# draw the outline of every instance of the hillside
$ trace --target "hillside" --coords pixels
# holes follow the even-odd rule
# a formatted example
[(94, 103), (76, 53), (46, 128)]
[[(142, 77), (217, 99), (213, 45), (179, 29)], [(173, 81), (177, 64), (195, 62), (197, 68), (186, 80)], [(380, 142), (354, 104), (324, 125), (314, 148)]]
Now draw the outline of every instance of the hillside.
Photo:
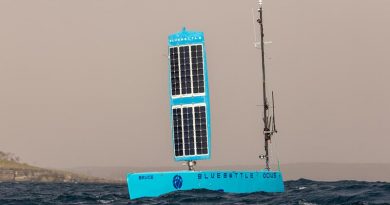
[(93, 183), (110, 183), (117, 182), (112, 180), (108, 180), (96, 177), (92, 177), (80, 174), (75, 174), (71, 172), (41, 168), (29, 165), (25, 163), (21, 163), (18, 157), (16, 157), (12, 154), (6, 153), (0, 151), (0, 181), (15, 182), (20, 182), (24, 181), (31, 182), (70, 182)]

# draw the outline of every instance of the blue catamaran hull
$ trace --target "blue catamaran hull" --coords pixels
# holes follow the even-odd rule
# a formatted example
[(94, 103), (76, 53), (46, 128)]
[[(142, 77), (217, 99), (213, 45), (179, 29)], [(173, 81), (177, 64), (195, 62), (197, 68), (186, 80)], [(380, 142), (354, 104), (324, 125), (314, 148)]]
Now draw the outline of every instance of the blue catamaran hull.
[(129, 173), (127, 177), (128, 188), (130, 197), (132, 199), (143, 197), (155, 197), (175, 191), (182, 190), (202, 189), (215, 190), (233, 193), (247, 193), (263, 191), (264, 192), (284, 192), (284, 185), (281, 172), (279, 171), (258, 170), (254, 171), (240, 171), (222, 170), (220, 171), (183, 171), (161, 172)]

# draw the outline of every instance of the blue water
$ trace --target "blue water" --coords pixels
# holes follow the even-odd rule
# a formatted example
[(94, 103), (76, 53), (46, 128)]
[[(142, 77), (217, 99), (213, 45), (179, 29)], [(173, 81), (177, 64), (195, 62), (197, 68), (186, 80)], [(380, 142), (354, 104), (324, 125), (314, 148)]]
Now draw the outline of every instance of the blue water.
[(316, 204), (352, 204), (356, 205), (371, 204), (390, 204), (390, 183), (378, 182), (343, 181), (331, 182), (321, 182), (302, 179), (300, 180), (286, 182), (286, 192), (277, 194), (264, 193), (238, 194), (231, 194), (215, 191), (202, 190), (184, 191), (172, 193), (156, 198), (143, 198), (130, 201), (128, 195), (126, 184), (79, 184), (57, 183), (0, 183), (0, 204), (96, 204), (273, 204), (305, 204), (309, 205)]

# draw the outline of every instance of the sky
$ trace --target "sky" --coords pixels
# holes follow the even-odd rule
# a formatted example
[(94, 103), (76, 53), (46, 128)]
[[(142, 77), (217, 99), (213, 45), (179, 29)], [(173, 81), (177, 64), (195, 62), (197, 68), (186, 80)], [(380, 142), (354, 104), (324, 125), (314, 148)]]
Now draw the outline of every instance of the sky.
[[(261, 91), (260, 50), (253, 47), (254, 33), (259, 29), (253, 25), (252, 9), (258, 8), (255, 0), (236, 1), (180, 0), (155, 1), (131, 0), (94, 1), (60, 0), (56, 1), (44, 0), (29, 1), (1, 0), (0, 5), (0, 150), (15, 153), (25, 162), (38, 166), (59, 168), (85, 166), (182, 166), (173, 160), (169, 116), (167, 35), (180, 31), (184, 25), (189, 30), (204, 32), (208, 62), (210, 91), (212, 138), (211, 160), (199, 163), (206, 165), (265, 165), (257, 158), (263, 151)], [(278, 134), (274, 136), (271, 147), (273, 163), (277, 158), (282, 163), (317, 162), (350, 163), (390, 163), (390, 129), (388, 125), (390, 113), (390, 61), (388, 55), (390, 51), (390, 0), (364, 0), (264, 0), (265, 40), (273, 43), (265, 45), (268, 92), (274, 90)]]

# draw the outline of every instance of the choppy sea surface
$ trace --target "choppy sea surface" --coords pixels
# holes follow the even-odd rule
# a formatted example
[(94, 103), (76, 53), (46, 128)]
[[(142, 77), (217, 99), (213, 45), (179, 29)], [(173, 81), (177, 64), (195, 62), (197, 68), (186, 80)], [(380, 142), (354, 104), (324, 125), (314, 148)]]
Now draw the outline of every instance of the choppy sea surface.
[(215, 191), (203, 190), (182, 191), (171, 193), (155, 198), (143, 198), (135, 200), (129, 200), (127, 188), (126, 184), (84, 184), (76, 183), (75, 184), (65, 183), (0, 183), (0, 204), (88, 204), (273, 204), (304, 204), (308, 205), (321, 204), (352, 204), (356, 205), (371, 204), (390, 204), (390, 183), (380, 182), (345, 181), (329, 182), (323, 182), (302, 179), (294, 181), (289, 181), (285, 182), (286, 193), (264, 193), (260, 192), (248, 194), (232, 194)]

